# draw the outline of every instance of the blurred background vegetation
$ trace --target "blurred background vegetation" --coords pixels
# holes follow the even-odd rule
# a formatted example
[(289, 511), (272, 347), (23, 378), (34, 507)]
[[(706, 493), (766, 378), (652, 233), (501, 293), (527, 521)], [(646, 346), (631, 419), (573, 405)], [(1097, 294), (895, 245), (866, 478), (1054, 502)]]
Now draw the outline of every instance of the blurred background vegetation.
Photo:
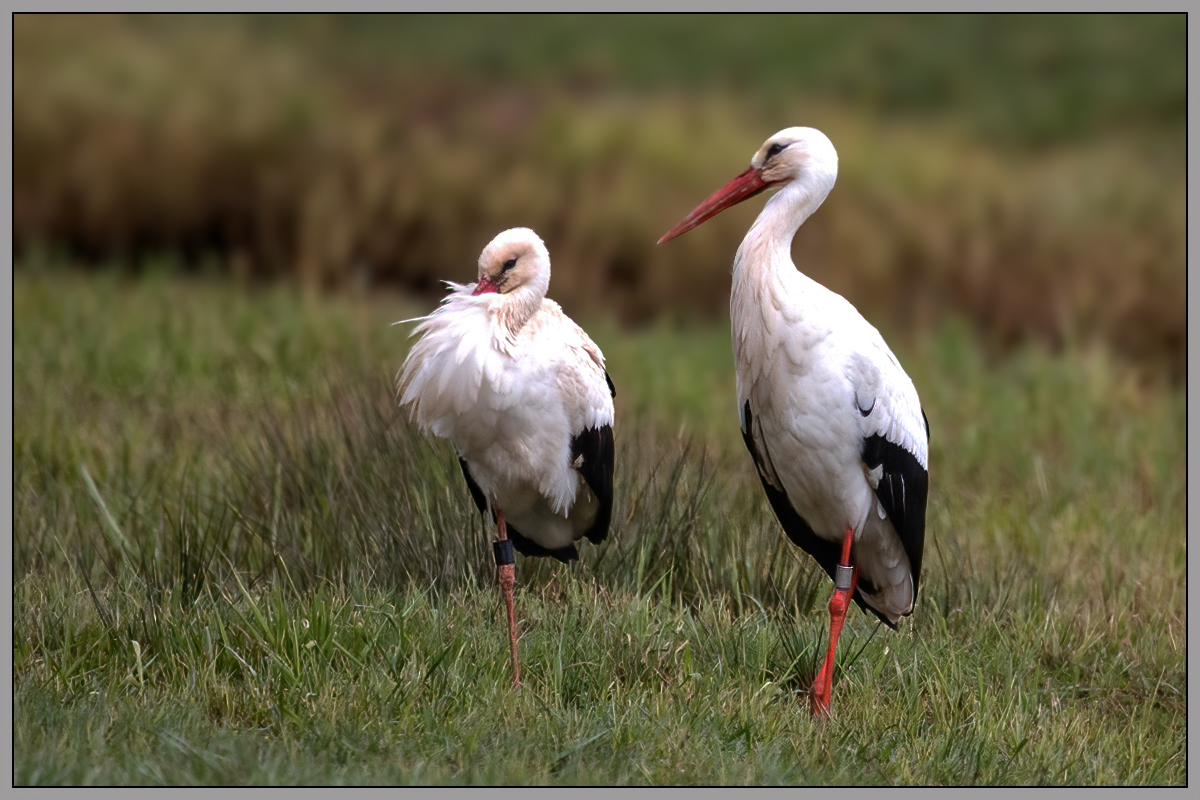
[(810, 125), (826, 131), (840, 151), (841, 175), (832, 196), (796, 239), (796, 261), (805, 271), (843, 294), (890, 335), (927, 333), (948, 317), (962, 318), (987, 346), (1002, 349), (1033, 338), (1054, 347), (1099, 344), (1158, 376), (1182, 377), (1185, 369), (1186, 18), (1182, 15), (1130, 16), (116, 16), (14, 17), (14, 244), (17, 269), (64, 258), (87, 268), (182, 269), (228, 273), (249, 284), (284, 278), (312, 293), (396, 287), (432, 303), (443, 279), (470, 280), (478, 251), (499, 229), (527, 224), (546, 239), (556, 267), (550, 293), (573, 314), (631, 325), (659, 320), (718, 319), (727, 313), (729, 269), (735, 247), (761, 204), (749, 203), (664, 248), (654, 241), (711, 191), (742, 169), (763, 138), (788, 125)]

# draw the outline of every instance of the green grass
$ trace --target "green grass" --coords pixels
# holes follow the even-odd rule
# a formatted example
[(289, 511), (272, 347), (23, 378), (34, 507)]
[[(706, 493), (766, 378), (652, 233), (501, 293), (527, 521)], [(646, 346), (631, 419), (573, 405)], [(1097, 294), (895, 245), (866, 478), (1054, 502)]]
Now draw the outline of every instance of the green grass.
[(780, 534), (736, 433), (727, 328), (661, 326), (632, 335), (602, 321), (590, 323), (618, 387), (618, 496), (611, 538), (570, 567), (523, 559), (517, 566), (524, 690), (513, 695), (485, 528), (471, 505), (448, 446), (419, 437), (394, 408), (388, 385), (406, 349), (405, 328), (388, 325), (421, 309), (396, 296), (304, 297), (281, 287), (247, 291), (223, 278), (180, 278), (167, 269), (137, 280), (27, 264), (14, 273), (14, 784), (180, 783), (711, 783), (1186, 784), (1186, 393), (1166, 383), (1149, 382), (1100, 350), (1052, 354), (1027, 345), (1000, 360), (984, 355), (964, 325), (948, 322), (917, 342), (889, 334), (921, 394), (932, 426), (931, 492), (925, 573), (916, 613), (894, 634), (854, 611), (846, 623), (830, 721), (811, 721), (804, 696), (826, 635), (829, 580)]

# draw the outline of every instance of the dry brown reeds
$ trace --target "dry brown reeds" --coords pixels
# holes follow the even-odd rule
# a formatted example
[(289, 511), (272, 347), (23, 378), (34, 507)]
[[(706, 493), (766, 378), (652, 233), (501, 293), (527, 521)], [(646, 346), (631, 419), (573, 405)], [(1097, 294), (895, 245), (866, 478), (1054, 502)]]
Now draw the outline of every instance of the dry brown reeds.
[(629, 323), (664, 314), (714, 316), (726, 310), (731, 256), (757, 208), (752, 202), (664, 247), (654, 246), (657, 237), (744, 165), (763, 137), (789, 124), (823, 127), (839, 148), (842, 174), (832, 196), (796, 239), (796, 263), (888, 327), (925, 327), (947, 314), (965, 316), (999, 345), (1034, 336), (1052, 343), (1102, 341), (1129, 356), (1183, 375), (1186, 331), (1185, 179), (1173, 154), (1158, 167), (1120, 143), (1031, 155), (1000, 152), (938, 127), (874, 123), (839, 108), (786, 105), (771, 120), (729, 97), (620, 97), (595, 91), (490, 85), (444, 75), (334, 70), (279, 43), (253, 40), (229, 25), (159, 41), (121, 18), (17, 18), (15, 24), (14, 135), (14, 245), (18, 261), (34, 247), (62, 248), (84, 262), (133, 262), (166, 254), (190, 262), (210, 259), (246, 279), (288, 276), (311, 288), (389, 284), (436, 295), (440, 279), (469, 280), (479, 248), (502, 228), (526, 224), (543, 235), (555, 260), (552, 293), (571, 313), (614, 313)]

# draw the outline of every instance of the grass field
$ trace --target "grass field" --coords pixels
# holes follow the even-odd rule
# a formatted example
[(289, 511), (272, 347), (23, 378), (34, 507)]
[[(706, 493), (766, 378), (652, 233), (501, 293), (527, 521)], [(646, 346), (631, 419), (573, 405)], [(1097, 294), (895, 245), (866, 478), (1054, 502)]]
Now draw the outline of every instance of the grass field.
[(612, 536), (571, 567), (524, 560), (518, 564), (518, 604), (525, 689), (513, 695), (486, 531), (469, 500), (449, 447), (417, 436), (394, 408), (389, 384), (406, 351), (406, 328), (389, 324), (425, 310), (396, 294), (308, 296), (278, 285), (248, 290), (227, 276), (182, 277), (166, 266), (134, 279), (30, 259), (14, 272), (13, 783), (18, 784), (563, 783), (1186, 784), (1186, 393), (1180, 386), (1148, 379), (1100, 348), (1052, 353), (1024, 344), (1002, 358), (985, 356), (966, 323), (944, 322), (915, 341), (885, 330), (919, 390), (932, 427), (929, 532), (917, 612), (894, 633), (850, 612), (828, 721), (810, 720), (804, 691), (821, 655), (829, 580), (780, 534), (737, 435), (727, 326), (653, 327), (632, 335), (601, 319), (586, 324), (606, 353), (617, 391), (618, 493)]

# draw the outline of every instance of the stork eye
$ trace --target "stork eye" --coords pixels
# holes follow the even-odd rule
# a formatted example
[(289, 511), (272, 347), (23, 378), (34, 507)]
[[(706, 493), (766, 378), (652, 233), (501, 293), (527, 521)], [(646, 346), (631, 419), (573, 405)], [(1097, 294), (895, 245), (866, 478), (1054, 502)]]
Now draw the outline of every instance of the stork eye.
[(502, 269), (502, 272), (506, 272), (512, 269), (516, 266), (517, 262), (517, 258), (513, 257), (504, 262)]
[(780, 143), (773, 143), (766, 153), (766, 158), (770, 159), (777, 155), (785, 149), (787, 145)]

